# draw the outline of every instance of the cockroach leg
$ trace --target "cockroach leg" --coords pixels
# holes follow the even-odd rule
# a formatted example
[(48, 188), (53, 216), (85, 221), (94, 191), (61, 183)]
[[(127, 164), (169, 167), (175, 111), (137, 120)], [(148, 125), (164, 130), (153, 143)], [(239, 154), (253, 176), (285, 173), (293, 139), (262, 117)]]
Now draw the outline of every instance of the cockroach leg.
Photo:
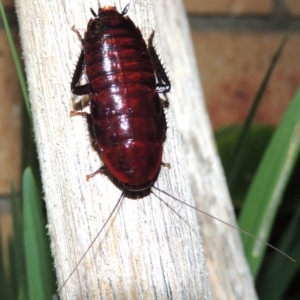
[(83, 84), (85, 85), (77, 86), (73, 87), (72, 92), (75, 94), (80, 96), (81, 95), (87, 95), (85, 94), (89, 93), (89, 88), (87, 84)]
[(79, 31), (75, 26), (74, 24), (71, 29), (72, 31), (76, 33), (78, 37), (82, 44), (83, 46), (84, 40)]
[(76, 86), (78, 83), (82, 74), (82, 73), (84, 66), (84, 54), (83, 50), (82, 50), (77, 63), (72, 79), (71, 84), (71, 90), (73, 94), (80, 95), (84, 95), (89, 94), (89, 88), (88, 84), (85, 84), (80, 86)]
[(161, 166), (165, 167), (169, 169), (171, 168), (171, 165), (168, 163), (161, 162)]
[(89, 179), (93, 178), (95, 175), (100, 174), (104, 174), (108, 172), (108, 168), (105, 166), (100, 167), (97, 171), (96, 171), (90, 174), (86, 175), (86, 180), (89, 181)]
[(151, 59), (152, 62), (154, 67), (156, 76), (159, 83), (156, 84), (156, 91), (159, 93), (165, 93), (169, 92), (171, 88), (171, 84), (169, 79), (157, 53), (156, 52), (155, 48), (153, 45), (153, 40), (155, 32), (154, 30), (153, 30), (148, 40), (148, 48)]
[(89, 117), (90, 115), (89, 113), (81, 111), (70, 111), (70, 117), (78, 116)]
[[(88, 128), (92, 142), (92, 145), (96, 151), (99, 151), (97, 147), (97, 142), (95, 133), (93, 128), (93, 124), (91, 116), (92, 115), (88, 113), (83, 111), (71, 111), (70, 113), (70, 117), (79, 116), (85, 117), (88, 125)], [(102, 168), (104, 168), (103, 166)]]
[(161, 106), (164, 108), (169, 108), (169, 103), (168, 99), (160, 99), (161, 103)]

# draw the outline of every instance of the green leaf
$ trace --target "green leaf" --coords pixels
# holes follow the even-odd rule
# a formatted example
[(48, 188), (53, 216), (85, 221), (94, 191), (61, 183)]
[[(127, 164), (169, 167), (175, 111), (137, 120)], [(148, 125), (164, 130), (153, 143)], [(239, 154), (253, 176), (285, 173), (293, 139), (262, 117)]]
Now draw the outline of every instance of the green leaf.
[(27, 273), (28, 287), (30, 299), (37, 299), (41, 300), (46, 299), (50, 299), (55, 290), (55, 287), (51, 261), (49, 253), (49, 244), (47, 240), (45, 227), (46, 223), (44, 219), (41, 202), (41, 196), (39, 195), (34, 177), (30, 168), (28, 168), (24, 171), (23, 178), (23, 182), (22, 189), (23, 187), (24, 210), (24, 239), (26, 263)]
[[(257, 236), (267, 242), (271, 228), (288, 181), (295, 164), (299, 152), (300, 142), (300, 88), (287, 110), (269, 145), (257, 172), (247, 195), (244, 206), (239, 218), (239, 227)], [(244, 245), (246, 256), (248, 260), (252, 274), (256, 276), (263, 258), (266, 246), (258, 241), (242, 236), (242, 240)]]
[[(274, 127), (266, 125), (255, 125), (250, 128), (246, 141), (244, 149), (240, 156), (240, 162), (236, 170), (235, 175), (232, 179), (232, 183), (230, 187), (230, 193), (234, 206), (236, 210), (241, 208), (250, 185), (253, 178), (274, 131)], [(223, 166), (227, 164), (235, 144), (242, 130), (242, 125), (232, 125), (227, 127), (219, 129), (215, 132), (215, 136), (218, 150)]]
[(276, 300), (283, 299), (284, 292), (285, 292), (291, 281), (300, 267), (300, 230), (299, 226), (300, 216), (300, 209), (299, 198), (298, 201), (298, 207), (295, 212), (291, 220), (282, 235), (283, 237), (279, 243), (278, 246), (281, 250), (289, 253), (296, 261), (296, 263), (289, 263), (285, 261), (286, 259), (284, 256), (273, 253), (271, 257), (268, 262), (268, 267), (265, 272), (264, 271), (258, 283), (258, 291), (259, 299), (269, 299)]
[(11, 202), (12, 206), (13, 224), (14, 233), (13, 240), (13, 249), (14, 255), (13, 253), (14, 267), (15, 271), (14, 272), (16, 277), (15, 281), (18, 288), (25, 285), (25, 268), (24, 255), (23, 232), (23, 226), (22, 213), (20, 201), (18, 198), (17, 193), (13, 184), (11, 184)]

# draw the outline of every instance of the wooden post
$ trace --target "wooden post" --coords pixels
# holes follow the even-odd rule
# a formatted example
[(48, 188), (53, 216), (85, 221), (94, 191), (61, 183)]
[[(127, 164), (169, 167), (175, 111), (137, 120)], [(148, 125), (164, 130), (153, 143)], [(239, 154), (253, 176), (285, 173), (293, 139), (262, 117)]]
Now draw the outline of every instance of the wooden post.
[[(81, 99), (73, 96), (70, 90), (70, 82), (81, 47), (78, 37), (71, 29), (73, 25), (83, 33), (91, 16), (90, 7), (97, 11), (100, 2), (79, 0), (67, 1), (17, 0), (17, 9), (37, 141), (48, 214), (49, 231), (58, 279), (58, 286), (62, 285), (94, 238), (110, 213), (121, 193), (106, 176), (98, 175), (86, 183), (85, 175), (91, 173), (101, 166), (101, 161), (91, 145), (85, 120), (79, 117), (70, 118), (73, 102)], [(61, 299), (210, 299), (210, 286), (204, 264), (204, 260), (195, 212), (163, 194), (155, 193), (158, 197), (153, 195), (137, 200), (125, 199), (121, 206), (61, 292)], [(192, 185), (200, 208), (234, 224), (227, 190), (219, 161), (214, 148), (211, 130), (204, 107), (185, 15), (180, 0), (130, 1), (129, 17), (139, 26), (146, 40), (154, 28), (156, 33), (154, 42), (170, 75), (172, 90), (168, 96), (170, 107), (167, 112), (168, 128), (163, 160), (171, 164), (171, 169), (162, 168), (155, 185), (188, 203), (193, 204), (185, 163), (187, 158)], [(214, 221), (205, 219), (201, 216), (201, 225), (204, 235), (214, 299), (255, 299), (253, 284), (243, 257), (237, 233)], [(115, 4), (120, 12), (129, 0), (114, 1), (100, 0), (101, 6)], [(182, 153), (181, 138), (183, 138), (186, 154)], [(173, 108), (176, 112), (177, 124), (173, 115)]]

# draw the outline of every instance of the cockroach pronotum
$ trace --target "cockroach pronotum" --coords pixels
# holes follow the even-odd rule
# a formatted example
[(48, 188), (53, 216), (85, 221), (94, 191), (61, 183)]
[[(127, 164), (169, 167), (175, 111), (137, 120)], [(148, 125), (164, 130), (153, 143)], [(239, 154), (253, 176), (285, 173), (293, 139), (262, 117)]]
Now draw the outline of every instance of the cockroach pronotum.
[[(79, 95), (89, 94), (89, 102), (90, 114), (80, 111), (72, 111), (71, 116), (86, 116), (95, 146), (104, 164), (99, 170), (87, 176), (87, 180), (99, 173), (111, 174), (115, 180), (123, 185), (123, 192), (113, 210), (93, 241), (68, 277), (60, 288), (58, 294), (63, 288), (106, 225), (123, 198), (125, 192), (136, 193), (154, 188), (164, 193), (177, 201), (218, 220), (268, 245), (286, 256), (286, 254), (252, 235), (198, 209), (157, 188), (153, 184), (162, 165), (169, 166), (162, 162), (163, 143), (166, 135), (166, 121), (164, 111), (167, 101), (160, 99), (159, 93), (169, 93), (171, 86), (170, 81), (153, 45), (154, 30), (150, 36), (146, 45), (141, 33), (130, 18), (126, 16), (129, 8), (129, 3), (120, 14), (115, 7), (107, 6), (99, 9), (98, 14), (91, 9), (94, 18), (90, 19), (83, 39), (75, 29), (81, 40), (83, 47), (71, 83), (71, 89), (74, 94)], [(77, 85), (85, 68), (87, 83), (83, 85)]]

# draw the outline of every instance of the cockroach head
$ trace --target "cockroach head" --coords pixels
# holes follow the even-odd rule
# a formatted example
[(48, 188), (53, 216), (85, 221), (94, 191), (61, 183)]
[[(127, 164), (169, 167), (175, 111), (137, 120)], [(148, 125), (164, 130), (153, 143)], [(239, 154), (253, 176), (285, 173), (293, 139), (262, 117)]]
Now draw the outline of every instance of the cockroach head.
[[(98, 19), (100, 16), (101, 12), (105, 11), (109, 11), (109, 10), (118, 12), (116, 6), (104, 6), (103, 8), (101, 7), (99, 8), (98, 13), (98, 15), (91, 7), (90, 10), (94, 18)], [(121, 14), (122, 16), (126, 15), (129, 9), (130, 5), (129, 2), (124, 8)]]

